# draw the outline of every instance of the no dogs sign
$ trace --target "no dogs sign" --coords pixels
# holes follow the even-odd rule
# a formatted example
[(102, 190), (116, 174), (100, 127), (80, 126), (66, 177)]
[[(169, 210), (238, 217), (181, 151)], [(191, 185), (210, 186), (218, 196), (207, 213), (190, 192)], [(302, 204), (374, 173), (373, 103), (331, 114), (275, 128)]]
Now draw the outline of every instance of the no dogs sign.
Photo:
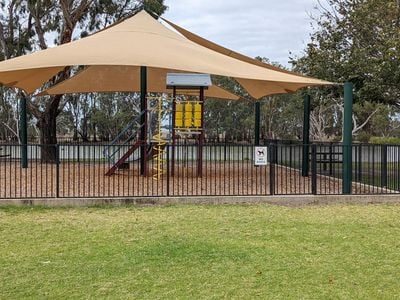
[(256, 166), (268, 165), (268, 147), (255, 147), (255, 162), (254, 162)]

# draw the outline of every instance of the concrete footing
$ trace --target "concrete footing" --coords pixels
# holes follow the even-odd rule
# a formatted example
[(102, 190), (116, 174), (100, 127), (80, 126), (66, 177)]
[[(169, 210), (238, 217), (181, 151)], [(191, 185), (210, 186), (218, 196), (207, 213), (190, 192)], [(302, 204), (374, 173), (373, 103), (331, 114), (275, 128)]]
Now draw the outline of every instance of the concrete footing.
[(312, 205), (352, 204), (400, 204), (400, 195), (304, 195), (299, 196), (223, 196), (201, 197), (158, 197), (112, 198), (57, 198), (35, 199), (0, 199), (0, 206), (37, 206), (60, 207), (79, 207), (102, 206), (109, 205), (114, 206), (137, 205), (161, 205), (184, 204), (212, 204), (216, 205), (221, 204), (268, 204), (292, 207), (300, 207)]

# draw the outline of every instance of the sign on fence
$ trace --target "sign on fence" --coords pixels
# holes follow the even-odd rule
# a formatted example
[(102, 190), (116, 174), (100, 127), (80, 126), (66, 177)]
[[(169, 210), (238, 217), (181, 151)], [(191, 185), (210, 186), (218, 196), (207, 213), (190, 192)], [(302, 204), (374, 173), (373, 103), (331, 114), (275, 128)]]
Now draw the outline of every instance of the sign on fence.
[(254, 164), (257, 166), (269, 165), (268, 164), (268, 147), (255, 147), (255, 153), (254, 158), (255, 156), (255, 160)]

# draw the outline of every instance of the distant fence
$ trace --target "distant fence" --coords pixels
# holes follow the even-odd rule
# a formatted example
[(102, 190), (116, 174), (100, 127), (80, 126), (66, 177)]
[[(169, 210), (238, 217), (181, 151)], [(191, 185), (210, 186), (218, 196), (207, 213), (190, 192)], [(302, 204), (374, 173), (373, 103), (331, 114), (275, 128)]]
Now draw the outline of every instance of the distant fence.
[[(93, 138), (87, 139), (86, 140), (81, 138), (76, 139), (69, 137), (57, 137), (57, 144), (68, 144), (91, 145), (105, 145), (110, 144), (111, 140), (98, 139), (94, 140)], [(254, 144), (253, 140), (248, 138), (246, 139), (236, 138), (228, 139), (220, 138), (206, 137), (204, 141), (206, 145), (207, 144)], [(9, 144), (19, 144), (18, 140), (14, 137), (11, 139), (0, 139), (0, 145)], [(188, 144), (192, 143), (195, 139), (191, 140), (184, 137), (179, 137), (179, 135), (176, 139), (177, 143), (182, 144)], [(292, 143), (296, 143), (301, 144), (301, 141), (285, 140), (266, 140), (266, 142)], [(28, 143), (33, 144), (40, 144), (40, 137), (28, 137)]]
[[(254, 166), (254, 147), (250, 144), (205, 144), (202, 153), (202, 176), (198, 177), (198, 147), (192, 144), (178, 144), (173, 152), (171, 144), (165, 147), (160, 165), (156, 160), (149, 160), (146, 175), (141, 175), (138, 153), (134, 153), (127, 162), (113, 176), (104, 176), (114, 163), (105, 159), (103, 155), (105, 145), (85, 144), (63, 144), (47, 146), (32, 144), (28, 145), (28, 168), (21, 168), (21, 146), (14, 144), (0, 144), (0, 199), (25, 198), (128, 197), (209, 196), (248, 196), (334, 194), (342, 194), (342, 183), (344, 146), (339, 144), (315, 144), (311, 145), (270, 143), (266, 146), (268, 151), (268, 165)], [(400, 146), (378, 145), (352, 145), (352, 194), (391, 194), (400, 192)], [(58, 158), (53, 163), (41, 162), (41, 147), (54, 147)], [(128, 150), (128, 146), (114, 146), (118, 149), (117, 159)], [(308, 161), (308, 173), (302, 174), (304, 156)], [(304, 148), (308, 150), (308, 155), (303, 155)]]

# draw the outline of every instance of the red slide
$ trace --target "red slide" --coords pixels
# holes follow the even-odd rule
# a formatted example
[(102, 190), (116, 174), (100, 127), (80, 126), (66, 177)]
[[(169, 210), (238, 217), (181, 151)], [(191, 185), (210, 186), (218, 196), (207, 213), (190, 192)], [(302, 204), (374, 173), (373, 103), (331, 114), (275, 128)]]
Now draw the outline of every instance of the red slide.
[(108, 172), (104, 175), (109, 176), (113, 175), (118, 168), (142, 145), (142, 142), (140, 141), (136, 141), (132, 146), (108, 171)]

